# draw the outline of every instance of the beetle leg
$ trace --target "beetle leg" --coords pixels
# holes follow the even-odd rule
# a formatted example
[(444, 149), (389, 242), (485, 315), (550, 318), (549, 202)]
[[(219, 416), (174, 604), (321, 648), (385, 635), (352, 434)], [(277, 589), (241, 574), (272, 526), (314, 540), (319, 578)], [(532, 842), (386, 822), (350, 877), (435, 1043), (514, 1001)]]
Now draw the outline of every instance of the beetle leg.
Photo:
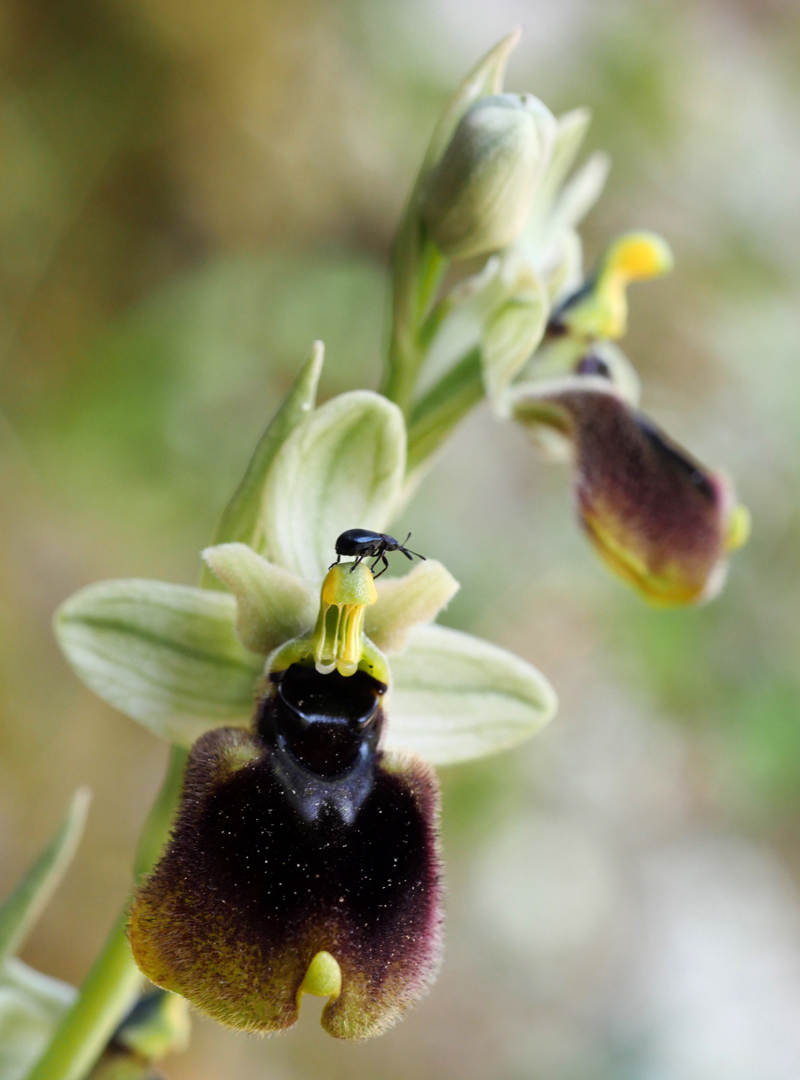
[(364, 554), (362, 552), (356, 559), (351, 568), (350, 573), (354, 572), (357, 565), (362, 562), (364, 558)]
[(339, 564), (341, 560), (341, 555), (337, 555), (337, 559), (334, 563), (330, 564), (329, 569), (330, 569), (334, 566)]
[(373, 565), (373, 572), (374, 570), (374, 566), (377, 565), (377, 562), (382, 560), (383, 564), (383, 567), (378, 573), (374, 575), (375, 579), (381, 576), (389, 567), (388, 561), (385, 553), (382, 553), (380, 557), (376, 561)]

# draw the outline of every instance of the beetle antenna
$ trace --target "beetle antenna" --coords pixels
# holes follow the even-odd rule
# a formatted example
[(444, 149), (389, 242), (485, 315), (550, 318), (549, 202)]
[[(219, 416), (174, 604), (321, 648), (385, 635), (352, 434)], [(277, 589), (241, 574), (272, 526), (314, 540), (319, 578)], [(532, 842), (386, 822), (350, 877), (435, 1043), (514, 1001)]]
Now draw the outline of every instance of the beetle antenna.
[(411, 551), (405, 548), (405, 546), (401, 546), (399, 549), (405, 554), (407, 558), (411, 559), (412, 556), (415, 556), (419, 558), (423, 561), (426, 561), (426, 557), (418, 553)]

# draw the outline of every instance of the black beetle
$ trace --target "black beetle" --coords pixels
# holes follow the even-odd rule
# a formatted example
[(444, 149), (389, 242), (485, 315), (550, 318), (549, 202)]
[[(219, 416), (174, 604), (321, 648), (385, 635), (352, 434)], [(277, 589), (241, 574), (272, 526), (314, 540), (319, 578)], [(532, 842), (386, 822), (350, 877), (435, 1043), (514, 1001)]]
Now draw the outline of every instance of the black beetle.
[(344, 531), (337, 539), (335, 549), (338, 558), (332, 565), (337, 565), (344, 554), (357, 556), (353, 568), (365, 558), (374, 556), (375, 560), (370, 568), (373, 573), (379, 561), (383, 561), (383, 568), (375, 577), (379, 577), (388, 567), (387, 552), (400, 551), (410, 560), (415, 556), (425, 561), (425, 556), (408, 550), (405, 546), (411, 536), (410, 532), (402, 543), (391, 536), (359, 528)]

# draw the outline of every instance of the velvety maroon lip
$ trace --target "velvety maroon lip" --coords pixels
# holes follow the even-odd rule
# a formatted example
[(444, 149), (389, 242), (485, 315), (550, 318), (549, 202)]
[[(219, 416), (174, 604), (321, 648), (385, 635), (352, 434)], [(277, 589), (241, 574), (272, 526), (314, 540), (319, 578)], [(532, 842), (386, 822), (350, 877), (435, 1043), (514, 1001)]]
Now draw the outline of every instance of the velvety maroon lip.
[(169, 847), (135, 899), (129, 933), (136, 958), (150, 979), (180, 993), (216, 1019), (255, 1031), (273, 1032), (291, 1025), (298, 1017), (297, 992), (312, 958), (322, 949), (333, 956), (342, 970), (342, 992), (327, 1008), (322, 1022), (331, 1034), (352, 1037), (378, 1034), (426, 991), (439, 965), (441, 904), (437, 782), (432, 770), (417, 758), (392, 759), (376, 749), (384, 714), (379, 703), (384, 686), (363, 673), (339, 682), (310, 668), (287, 676), (287, 698), (311, 708), (309, 730), (319, 725), (325, 736), (331, 725), (321, 708), (333, 709), (334, 728), (353, 727), (360, 750), (342, 767), (341, 745), (332, 743), (332, 757), (319, 772), (295, 755), (297, 717), (277, 693), (260, 703), (257, 734), (219, 728), (200, 739), (190, 754), (180, 812)]

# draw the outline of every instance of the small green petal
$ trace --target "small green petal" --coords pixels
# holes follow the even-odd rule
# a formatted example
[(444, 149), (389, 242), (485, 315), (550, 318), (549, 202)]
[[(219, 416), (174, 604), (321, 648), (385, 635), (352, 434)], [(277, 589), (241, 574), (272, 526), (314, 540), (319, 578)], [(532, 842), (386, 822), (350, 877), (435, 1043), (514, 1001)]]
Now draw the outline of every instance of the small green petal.
[(585, 108), (577, 108), (558, 118), (552, 153), (544, 176), (537, 190), (521, 242), (524, 247), (531, 246), (538, 249), (546, 237), (548, 222), (560, 190), (579, 153), (591, 121), (591, 111)]
[(392, 403), (371, 391), (355, 391), (338, 396), (315, 411), (284, 443), (267, 478), (261, 523), (270, 560), (294, 572), (318, 588), (335, 554), (335, 541), (342, 532), (357, 526), (382, 532), (401, 490), (406, 460), (406, 436), (402, 412)]
[(556, 695), (546, 678), (530, 664), (515, 655), (471, 635), (435, 625), (418, 627), (410, 632), (405, 652), (392, 660), (393, 686), (385, 709), (388, 717), (386, 749), (410, 749), (435, 764), (442, 765), (482, 757), (514, 746), (533, 735), (554, 716), (557, 706)]
[(535, 260), (538, 272), (546, 287), (548, 300), (552, 306), (578, 288), (583, 278), (583, 244), (580, 236), (575, 229), (564, 229), (554, 243), (549, 246), (543, 256)]
[(122, 580), (97, 583), (74, 594), (57, 611), (54, 624), (58, 642), (77, 676), (101, 698), (167, 740), (189, 746), (205, 731), (222, 723), (246, 723), (252, 714), (257, 680), (263, 668), (263, 660), (241, 646), (235, 630), (236, 600), (230, 595), (197, 588), (143, 580)]
[(63, 822), (51, 841), (11, 894), (0, 907), (0, 964), (17, 952), (62, 879), (74, 856), (83, 833), (91, 795), (87, 788), (80, 788), (75, 793)]
[(598, 151), (590, 156), (586, 161), (565, 184), (552, 210), (550, 229), (553, 236), (567, 229), (573, 229), (580, 224), (598, 200), (604, 189), (611, 166), (610, 158), (604, 153)]
[(552, 204), (576, 161), (591, 123), (592, 115), (588, 108), (579, 107), (557, 118), (557, 128), (552, 155), (539, 197), (544, 198)]
[[(244, 477), (221, 517), (215, 536), (215, 545), (233, 540), (255, 545), (258, 541), (257, 533), (264, 482), (275, 456), (288, 435), (309, 415), (315, 404), (317, 388), (324, 360), (324, 347), (322, 342), (316, 341), (293, 386), (261, 438), (249, 463)], [(202, 584), (207, 588), (218, 587), (218, 581), (205, 569)]]
[(206, 563), (221, 581), (231, 589), (236, 597), (238, 608), (236, 628), (240, 639), (248, 650), (266, 656), (281, 643), (302, 633), (313, 624), (316, 610), (315, 596), (302, 580), (290, 571), (266, 560), (243, 543), (229, 543), (207, 548), (202, 554)]
[(365, 631), (370, 639), (383, 651), (390, 654), (403, 651), (409, 630), (416, 625), (432, 622), (457, 592), (460, 586), (443, 565), (435, 560), (426, 560), (402, 578), (377, 581), (378, 600), (366, 613)]

